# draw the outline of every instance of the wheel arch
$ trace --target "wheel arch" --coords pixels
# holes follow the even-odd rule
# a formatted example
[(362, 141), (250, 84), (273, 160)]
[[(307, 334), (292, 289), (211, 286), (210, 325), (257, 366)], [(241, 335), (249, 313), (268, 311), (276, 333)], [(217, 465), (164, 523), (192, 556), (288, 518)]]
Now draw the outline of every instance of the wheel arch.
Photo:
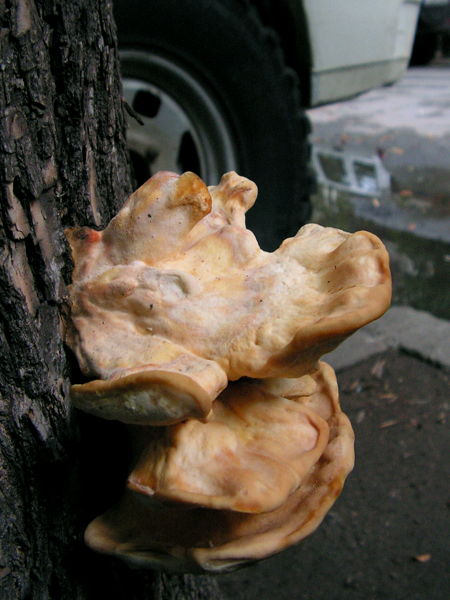
[(279, 37), (286, 64), (298, 74), (302, 108), (310, 108), (311, 95), (312, 52), (307, 19), (303, 4), (300, 0), (251, 0), (251, 4), (256, 8), (263, 24), (275, 30)]

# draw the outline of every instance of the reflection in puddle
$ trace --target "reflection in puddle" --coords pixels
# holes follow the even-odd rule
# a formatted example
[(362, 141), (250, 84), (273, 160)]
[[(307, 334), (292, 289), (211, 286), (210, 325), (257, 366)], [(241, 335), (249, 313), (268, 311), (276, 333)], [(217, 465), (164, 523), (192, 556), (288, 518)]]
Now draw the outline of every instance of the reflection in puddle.
[[(450, 292), (448, 284), (450, 280), (450, 236), (441, 238), (434, 237), (438, 223), (436, 219), (417, 219), (415, 228), (405, 226), (408, 211), (399, 209), (391, 198), (381, 198), (378, 203), (373, 203), (369, 198), (350, 194), (327, 186), (319, 186), (319, 192), (312, 200), (314, 209), (313, 222), (353, 232), (363, 229), (374, 233), (384, 242), (389, 252), (393, 282), (393, 304), (408, 305), (420, 310), (424, 310), (444, 319), (450, 319)], [(433, 231), (428, 232), (425, 228), (433, 226)], [(422, 230), (430, 235), (420, 236)]]
[(312, 153), (312, 159), (319, 183), (333, 187), (339, 190), (365, 196), (379, 196), (391, 189), (391, 178), (378, 155), (362, 156), (346, 150), (331, 149), (314, 145)]
[(322, 225), (335, 227), (351, 232), (364, 229), (376, 234), (386, 245), (390, 255), (393, 280), (393, 303), (427, 311), (441, 318), (450, 319), (450, 203), (450, 170), (434, 169), (397, 168), (390, 176), (378, 155), (360, 153), (346, 149), (342, 150), (317, 145), (313, 147), (312, 160), (319, 184), (318, 194), (312, 199), (314, 212), (312, 220)]
[[(388, 229), (411, 232), (422, 238), (450, 243), (450, 215), (448, 197), (436, 192), (436, 183), (432, 186), (432, 178), (408, 169), (409, 179), (396, 173), (392, 178), (378, 155), (366, 155), (354, 151), (334, 149), (317, 145), (313, 147), (312, 161), (321, 189), (322, 198), (325, 203), (335, 203), (340, 193), (347, 198), (352, 207), (355, 216), (375, 223)], [(428, 197), (423, 197), (423, 186), (428, 182)], [(440, 176), (437, 181), (450, 181), (449, 172), (446, 177)]]

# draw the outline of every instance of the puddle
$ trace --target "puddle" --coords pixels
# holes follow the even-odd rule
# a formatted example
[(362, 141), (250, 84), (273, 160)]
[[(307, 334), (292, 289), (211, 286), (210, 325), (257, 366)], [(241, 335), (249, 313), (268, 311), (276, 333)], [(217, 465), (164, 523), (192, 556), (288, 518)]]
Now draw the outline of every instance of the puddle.
[(399, 195), (403, 204), (407, 208), (415, 208), (422, 212), (422, 216), (438, 218), (450, 218), (450, 168), (434, 167), (415, 167), (411, 165), (402, 167), (395, 169), (395, 176), (392, 177), (392, 192)]
[[(346, 194), (356, 216), (393, 230), (410, 232), (423, 238), (450, 243), (450, 168), (404, 164), (393, 164), (388, 160), (382, 160), (380, 156), (363, 148), (335, 147), (328, 145), (314, 144), (312, 154), (312, 164), (315, 170), (325, 203), (334, 197), (338, 191)], [(390, 166), (391, 172), (385, 166)]]
[(432, 200), (411, 196), (408, 191), (408, 197), (393, 193), (377, 198), (364, 198), (348, 194), (348, 200), (351, 204), (356, 217), (372, 222), (389, 229), (411, 233), (423, 239), (439, 241), (450, 243), (450, 216), (440, 217), (431, 216), (435, 210)]
[[(403, 198), (397, 193), (388, 193), (384, 196), (369, 198), (352, 194), (327, 185), (319, 185), (318, 193), (312, 198), (314, 208), (313, 221), (326, 226), (336, 227), (351, 232), (363, 229), (370, 231), (382, 239), (390, 254), (393, 283), (393, 304), (408, 305), (420, 310), (425, 310), (441, 318), (450, 319), (450, 221), (424, 217), (423, 212), (431, 211), (429, 204), (432, 200), (420, 199), (426, 203), (409, 202), (409, 206), (402, 206)], [(442, 227), (442, 239), (437, 235), (436, 230), (440, 223)], [(419, 234), (424, 231), (429, 234), (426, 238)]]
[(391, 259), (394, 303), (412, 306), (450, 320), (450, 93), (448, 71), (410, 70), (396, 85), (375, 90), (350, 101), (317, 108), (308, 111), (312, 124), (311, 142), (313, 146), (312, 160), (319, 182), (318, 192), (312, 200), (315, 211), (312, 218), (316, 222), (350, 231), (366, 229), (379, 236), (387, 246)]

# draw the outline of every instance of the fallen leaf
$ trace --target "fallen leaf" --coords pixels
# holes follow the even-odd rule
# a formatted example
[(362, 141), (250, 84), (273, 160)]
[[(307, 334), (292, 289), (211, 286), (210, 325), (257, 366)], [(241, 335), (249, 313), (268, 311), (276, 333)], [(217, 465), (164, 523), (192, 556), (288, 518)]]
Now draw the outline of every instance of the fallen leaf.
[(436, 421), (438, 423), (444, 423), (445, 425), (446, 418), (446, 414), (445, 412), (441, 412), (438, 417)]
[(399, 420), (388, 420), (381, 423), (380, 428), (385, 428), (393, 426), (399, 423)]
[(354, 392), (359, 393), (361, 392), (363, 388), (361, 384), (360, 380), (356, 380), (348, 386), (345, 390), (347, 392)]
[(414, 557), (415, 560), (422, 563), (428, 562), (431, 558), (431, 554), (421, 554), (423, 555), (418, 555)]
[(408, 228), (410, 231), (414, 231), (416, 229), (417, 225), (416, 223), (410, 223), (408, 227)]
[(395, 402), (398, 398), (398, 397), (396, 394), (392, 393), (388, 393), (380, 395), (380, 399), (385, 400), (387, 400), (391, 402)]
[(386, 362), (386, 358), (382, 360), (378, 360), (374, 365), (371, 370), (371, 375), (376, 377), (379, 379), (381, 379), (383, 375), (384, 371), (384, 367)]
[(395, 147), (393, 147), (389, 150), (393, 153), (400, 156), (401, 155), (406, 151), (401, 148)]
[(400, 191), (400, 196), (404, 198), (407, 198), (412, 196), (413, 192), (410, 190), (405, 189)]
[(366, 415), (366, 414), (365, 410), (360, 410), (355, 419), (355, 422), (358, 424), (360, 424), (364, 419)]
[(379, 208), (380, 207), (380, 203), (378, 199), (376, 198), (372, 198), (372, 204), (375, 208)]

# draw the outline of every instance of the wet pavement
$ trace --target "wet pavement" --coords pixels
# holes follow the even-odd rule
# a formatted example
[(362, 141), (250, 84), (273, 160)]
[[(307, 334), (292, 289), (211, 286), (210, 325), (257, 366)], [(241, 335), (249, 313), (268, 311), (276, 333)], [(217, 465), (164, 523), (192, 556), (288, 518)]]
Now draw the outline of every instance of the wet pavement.
[(410, 69), (402, 80), (394, 85), (375, 90), (349, 101), (309, 110), (312, 126), (313, 158), (319, 181), (318, 193), (313, 199), (313, 221), (351, 231), (366, 229), (378, 235), (385, 243), (390, 254), (394, 286), (393, 303), (427, 311), (441, 318), (450, 319), (450, 210), (450, 60), (438, 60), (428, 67)]

